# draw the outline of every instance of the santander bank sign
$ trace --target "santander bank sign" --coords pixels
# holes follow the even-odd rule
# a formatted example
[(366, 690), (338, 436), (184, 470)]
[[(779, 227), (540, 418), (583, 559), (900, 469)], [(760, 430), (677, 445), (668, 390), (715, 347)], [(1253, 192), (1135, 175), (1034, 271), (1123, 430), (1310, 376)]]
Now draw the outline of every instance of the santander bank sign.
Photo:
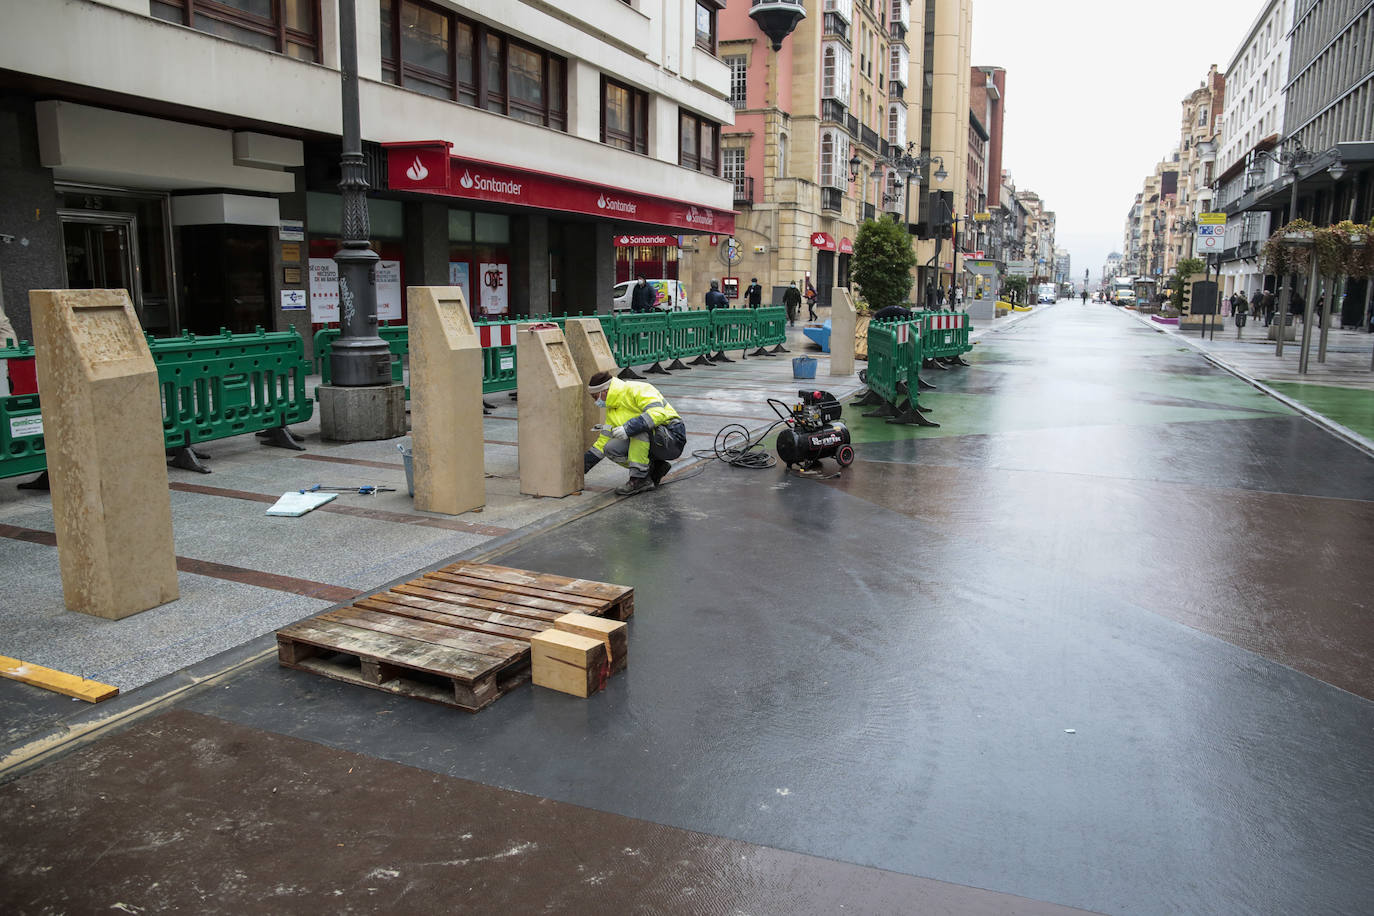
[(388, 154), (388, 189), (395, 191), (410, 191), (466, 199), (518, 205), (555, 211), (621, 219), (692, 232), (732, 235), (734, 228), (734, 212), (643, 194), (566, 177), (451, 155), (451, 144), (444, 141), (418, 141), (405, 143), (383, 144)]

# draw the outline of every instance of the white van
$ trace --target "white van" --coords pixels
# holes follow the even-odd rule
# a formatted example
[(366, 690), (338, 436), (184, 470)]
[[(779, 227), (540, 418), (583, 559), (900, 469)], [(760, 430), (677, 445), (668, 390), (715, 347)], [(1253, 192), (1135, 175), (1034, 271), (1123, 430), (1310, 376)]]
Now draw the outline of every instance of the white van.
[[(655, 292), (655, 304), (660, 310), (677, 311), (686, 311), (689, 306), (683, 282), (673, 279), (648, 279), (647, 283)], [(613, 288), (613, 312), (630, 311), (633, 288), (638, 279), (617, 283)]]

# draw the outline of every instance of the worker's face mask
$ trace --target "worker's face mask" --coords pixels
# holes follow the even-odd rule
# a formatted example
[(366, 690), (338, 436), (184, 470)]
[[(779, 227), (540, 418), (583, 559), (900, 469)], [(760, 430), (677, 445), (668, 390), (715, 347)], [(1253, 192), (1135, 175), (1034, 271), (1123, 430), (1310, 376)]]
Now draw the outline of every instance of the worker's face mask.
[(597, 396), (595, 401), (595, 405), (599, 408), (605, 408), (606, 402), (604, 396)]

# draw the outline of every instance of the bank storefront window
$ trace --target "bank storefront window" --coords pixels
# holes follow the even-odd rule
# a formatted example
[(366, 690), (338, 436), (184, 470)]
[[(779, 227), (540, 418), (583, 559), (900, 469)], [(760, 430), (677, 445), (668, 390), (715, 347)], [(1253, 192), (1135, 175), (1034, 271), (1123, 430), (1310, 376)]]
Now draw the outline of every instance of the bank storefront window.
[(449, 213), (449, 283), (462, 288), (472, 316), (476, 319), (528, 313), (528, 306), (512, 303), (510, 295), (511, 246), (510, 216), (506, 215), (451, 209)]

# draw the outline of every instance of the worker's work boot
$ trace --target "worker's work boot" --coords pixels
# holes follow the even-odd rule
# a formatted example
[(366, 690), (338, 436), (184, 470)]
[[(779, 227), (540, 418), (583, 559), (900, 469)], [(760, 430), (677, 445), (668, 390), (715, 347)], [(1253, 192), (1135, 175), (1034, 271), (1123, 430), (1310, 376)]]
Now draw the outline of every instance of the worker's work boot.
[(655, 487), (659, 485), (662, 480), (669, 472), (672, 466), (670, 462), (658, 459), (652, 459), (650, 464), (649, 477)]
[(633, 477), (624, 485), (616, 489), (615, 494), (623, 496), (631, 495), (653, 489), (654, 485), (648, 476), (641, 477)]

